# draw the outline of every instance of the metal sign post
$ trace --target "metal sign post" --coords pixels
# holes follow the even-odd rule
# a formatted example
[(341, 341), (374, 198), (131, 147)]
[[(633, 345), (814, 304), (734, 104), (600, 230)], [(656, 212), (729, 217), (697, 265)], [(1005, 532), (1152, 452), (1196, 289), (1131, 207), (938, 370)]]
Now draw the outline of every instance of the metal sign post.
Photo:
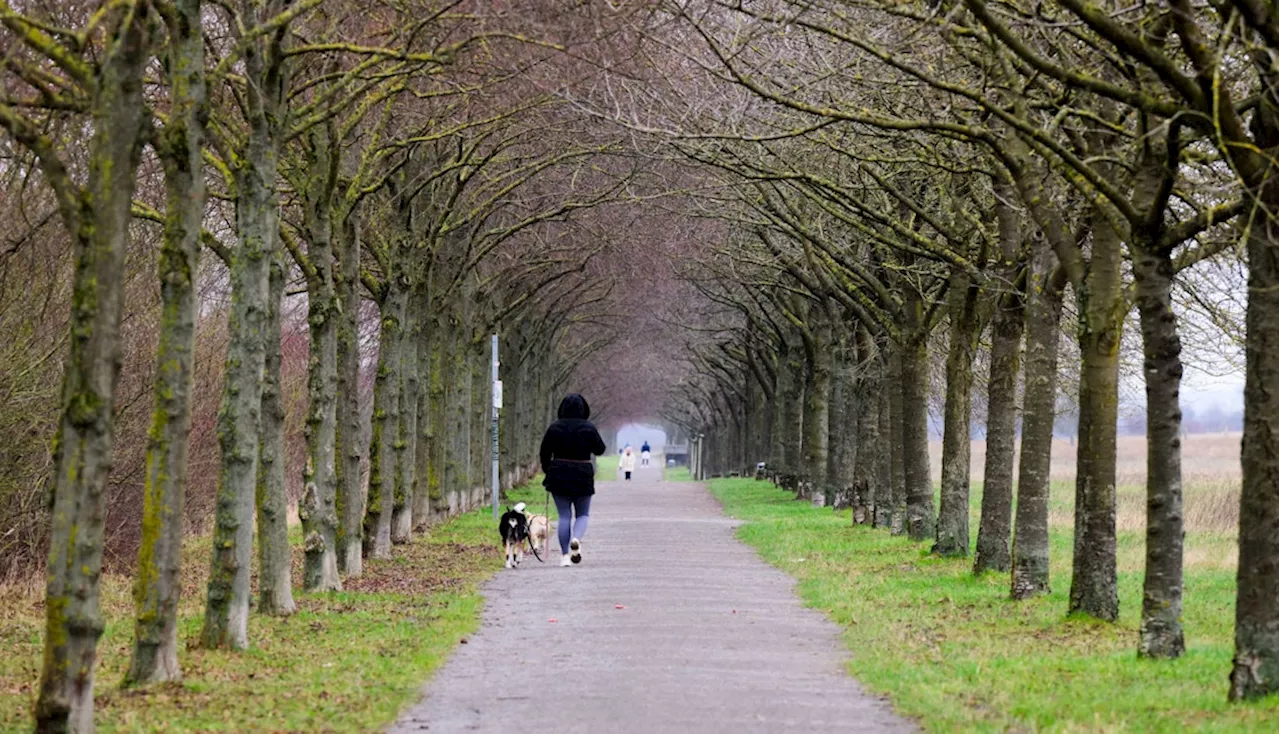
[(492, 462), (491, 473), (493, 516), (495, 520), (499, 518), (499, 413), (502, 403), (502, 384), (499, 378), (498, 335), (494, 334), (491, 338), (491, 393), (492, 397), (491, 420), (491, 444)]

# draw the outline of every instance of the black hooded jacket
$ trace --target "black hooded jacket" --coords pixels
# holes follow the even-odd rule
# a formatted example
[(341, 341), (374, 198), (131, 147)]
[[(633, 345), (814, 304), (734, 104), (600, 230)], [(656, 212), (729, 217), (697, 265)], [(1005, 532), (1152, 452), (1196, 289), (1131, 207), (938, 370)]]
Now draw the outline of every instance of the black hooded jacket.
[(588, 419), (591, 410), (584, 397), (576, 393), (567, 395), (562, 401), (557, 411), (558, 419), (549, 426), (542, 440), (540, 451), (540, 463), (545, 476), (543, 483), (546, 489), (557, 495), (573, 497), (594, 495), (594, 466), (591, 462), (592, 455), (602, 455), (607, 448), (594, 425)]

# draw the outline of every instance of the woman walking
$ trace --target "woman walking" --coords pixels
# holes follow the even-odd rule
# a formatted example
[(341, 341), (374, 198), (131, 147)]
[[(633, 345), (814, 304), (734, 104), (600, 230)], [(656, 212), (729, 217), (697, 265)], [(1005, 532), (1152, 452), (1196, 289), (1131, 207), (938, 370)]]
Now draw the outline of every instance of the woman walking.
[(595, 468), (591, 457), (604, 454), (606, 447), (595, 426), (589, 421), (590, 409), (584, 397), (575, 393), (566, 396), (559, 405), (557, 419), (548, 428), (542, 440), (540, 451), (540, 463), (545, 476), (543, 485), (551, 493), (558, 512), (558, 538), (562, 554), (561, 567), (582, 562), (581, 540), (587, 530), (591, 499), (594, 494), (594, 480)]

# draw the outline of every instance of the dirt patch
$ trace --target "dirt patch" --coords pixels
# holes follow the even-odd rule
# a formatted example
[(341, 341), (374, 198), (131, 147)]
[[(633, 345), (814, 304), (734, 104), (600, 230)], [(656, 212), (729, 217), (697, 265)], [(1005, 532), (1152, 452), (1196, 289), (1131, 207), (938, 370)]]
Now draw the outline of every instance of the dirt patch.
[(344, 590), (374, 593), (394, 593), (410, 595), (425, 595), (458, 586), (478, 568), (493, 561), (494, 549), (487, 545), (471, 545), (458, 543), (430, 544), (424, 539), (416, 539), (411, 544), (397, 547), (394, 558), (367, 562), (362, 577), (344, 581)]

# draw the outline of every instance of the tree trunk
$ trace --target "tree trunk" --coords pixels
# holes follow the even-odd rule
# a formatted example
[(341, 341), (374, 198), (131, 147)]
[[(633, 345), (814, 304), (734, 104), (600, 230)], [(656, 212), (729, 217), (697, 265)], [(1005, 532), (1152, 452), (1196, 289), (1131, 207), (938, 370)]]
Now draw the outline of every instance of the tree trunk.
[(830, 330), (825, 314), (815, 307), (809, 311), (817, 322), (813, 328), (812, 340), (807, 345), (807, 363), (803, 422), (804, 440), (803, 479), (802, 486), (807, 487), (805, 499), (826, 498), (830, 489), (827, 476), (829, 445), (829, 418), (831, 399), (832, 364)]
[(428, 485), (434, 517), (449, 517), (453, 504), (449, 487), (446, 483), (448, 420), (448, 384), (451, 378), (452, 358), (447, 358), (455, 344), (454, 331), (441, 307), (437, 307), (431, 322), (432, 336), (430, 362), (429, 394), (431, 405), (430, 430), (430, 462)]
[(907, 492), (905, 446), (904, 437), (904, 378), (900, 346), (895, 345), (892, 350), (890, 360), (890, 374), (894, 377), (889, 382), (885, 391), (889, 407), (890, 431), (886, 439), (890, 447), (890, 463), (891, 493), (889, 507), (889, 525), (891, 535), (901, 535), (907, 532)]
[(432, 507), (430, 490), (432, 415), (430, 396), (430, 351), (432, 347), (429, 302), (425, 288), (415, 295), (411, 306), (419, 309), (416, 318), (417, 334), (410, 346), (411, 357), (415, 362), (418, 378), (414, 396), (416, 402), (416, 436), (413, 445), (414, 478), (413, 483), (413, 526), (415, 530), (425, 530), (431, 520)]
[(1024, 599), (1050, 592), (1048, 514), (1050, 491), (1051, 454), (1057, 393), (1058, 353), (1065, 278), (1047, 247), (1039, 247), (1029, 281), (1026, 320), (1026, 359), (1024, 379), (1024, 406), (1012, 556), (1011, 599)]
[(885, 464), (882, 452), (884, 447), (880, 431), (880, 408), (883, 383), (874, 372), (876, 359), (869, 332), (863, 327), (858, 327), (857, 340), (858, 349), (855, 363), (861, 371), (857, 379), (851, 408), (858, 435), (853, 463), (853, 482), (855, 501), (853, 516), (853, 523), (877, 526), (877, 507), (887, 505), (880, 468)]
[(401, 332), (399, 347), (402, 379), (399, 392), (400, 404), (400, 419), (397, 434), (396, 455), (397, 465), (395, 502), (393, 506), (391, 536), (392, 543), (401, 544), (409, 541), (414, 523), (414, 492), (416, 449), (418, 426), (418, 373), (417, 342), (421, 332), (418, 326), (418, 305), (406, 296), (405, 325)]
[(857, 502), (853, 490), (853, 463), (856, 459), (857, 439), (857, 406), (855, 398), (856, 390), (851, 378), (852, 368), (844, 344), (833, 345), (836, 352), (832, 373), (827, 430), (829, 444), (826, 476), (829, 489), (826, 495), (826, 503), (836, 509), (856, 508)]
[(362, 533), (365, 501), (362, 472), (362, 425), (359, 400), (360, 386), (360, 361), (358, 337), (359, 285), (359, 226), (354, 212), (344, 222), (338, 255), (339, 274), (335, 280), (336, 298), (334, 310), (337, 372), (337, 399), (334, 443), (336, 495), (335, 500), (337, 559), (340, 570), (350, 579), (363, 575)]
[[(1016, 449), (1017, 391), (1024, 323), (1022, 295), (1015, 291), (1000, 296), (992, 319), (991, 334), (992, 342), (988, 397), (988, 413), (980, 524), (973, 573), (978, 574), (988, 571), (1009, 571), (1011, 567), (1010, 544), (1014, 462)], [(1006, 269), (1011, 281), (1016, 278), (1016, 266)]]
[(400, 389), (402, 384), (401, 339), (407, 294), (396, 282), (398, 277), (394, 274), (388, 278), (390, 284), (381, 304), (381, 324), (372, 421), (370, 476), (363, 529), (365, 557), (388, 558), (391, 553), (391, 524), (397, 477), (397, 448), (400, 419)]
[(282, 360), (280, 307), (284, 292), (285, 274), (281, 258), (276, 255), (270, 267), (268, 311), (265, 333), (265, 365), (262, 389), (260, 456), (256, 487), (256, 497), (259, 550), (259, 612), (269, 615), (284, 616), (296, 611), (291, 588), (291, 556), (288, 542), (284, 421), (285, 412), (281, 394), (281, 366)]
[(1142, 657), (1177, 658), (1186, 650), (1181, 622), (1183, 559), (1183, 507), (1180, 454), (1181, 420), (1179, 393), (1182, 370), (1177, 322), (1171, 303), (1174, 270), (1168, 251), (1152, 252), (1147, 248), (1134, 246), (1131, 253), (1144, 349), (1144, 370), (1147, 400), (1147, 516), (1146, 557), (1139, 653)]
[[(269, 271), (276, 249), (278, 198), (276, 192), (277, 154), (272, 126), (278, 124), (275, 101), (256, 92), (252, 93), (250, 139), (236, 176), (238, 196), (236, 203), (238, 243), (230, 268), (232, 299), (223, 396), (218, 416), (221, 463), (215, 515), (212, 558), (201, 643), (204, 647), (242, 649), (248, 646), (247, 629), (250, 595), (250, 567), (254, 520), (254, 500), (259, 460), (262, 383), (265, 360), (265, 331), (267, 324)], [(248, 78), (259, 81), (270, 75), (260, 68), (250, 68)], [(246, 55), (246, 66), (259, 67), (263, 60), (256, 53)]]
[(779, 484), (784, 471), (787, 449), (784, 445), (786, 438), (786, 409), (783, 404), (790, 392), (790, 382), (795, 377), (789, 370), (787, 364), (787, 346), (784, 342), (775, 356), (774, 386), (772, 403), (770, 437), (770, 452), (768, 460), (768, 469), (775, 482)]
[(159, 266), (162, 306), (159, 340), (156, 356), (153, 417), (148, 435), (142, 530), (135, 581), (135, 640), (124, 686), (179, 681), (177, 611), (182, 588), (180, 574), (184, 518), (183, 513), (191, 416), (191, 399), (194, 362), (196, 298), (195, 286), (206, 197), (202, 160), (206, 96), (199, 0), (179, 0), (173, 5), (179, 22), (169, 26), (169, 80), (172, 108), (157, 151), (164, 167), (167, 209)]
[(473, 338), (470, 353), (469, 367), (471, 374), (471, 397), (468, 407), (468, 416), (470, 423), (470, 434), (468, 444), (469, 485), (475, 497), (473, 507), (485, 504), (489, 495), (488, 488), (489, 464), (487, 460), (490, 431), (490, 414), (488, 392), (488, 338)]
[(876, 528), (893, 528), (894, 498), (901, 494), (896, 488), (895, 479), (894, 444), (899, 443), (891, 438), (901, 434), (893, 431), (894, 425), (892, 417), (892, 395), (897, 392), (890, 378), (886, 376), (887, 361), (882, 353), (877, 359), (876, 366), (878, 377), (876, 384), (877, 392), (870, 405), (870, 409), (875, 411), (877, 442), (877, 460), (871, 469), (875, 474), (874, 503), (872, 507), (872, 525)]
[(770, 378), (765, 368), (759, 363), (763, 356), (755, 349), (748, 349), (747, 358), (752, 361), (750, 366), (754, 376), (752, 396), (753, 406), (751, 421), (752, 442), (749, 460), (752, 465), (748, 468), (754, 471), (754, 464), (760, 461), (768, 462), (772, 460), (770, 455), (773, 442), (773, 432), (775, 403), (772, 397), (776, 382)]
[(970, 542), (969, 515), (971, 452), (970, 430), (973, 362), (982, 325), (978, 312), (979, 288), (967, 275), (959, 274), (953, 277), (950, 291), (952, 300), (950, 345), (946, 365), (946, 387), (940, 504), (935, 544), (931, 552), (945, 556), (968, 556)]
[[(1234, 662), (1230, 678), (1230, 700), (1253, 699), (1277, 692), (1277, 560), (1278, 556), (1277, 447), (1280, 440), (1276, 417), (1280, 413), (1277, 356), (1280, 351), (1278, 332), (1278, 258), (1275, 208), (1255, 213), (1248, 228), (1249, 294), (1246, 317), (1246, 374), (1244, 408), (1244, 433), (1241, 452), (1243, 476), (1241, 497)], [(1273, 206), (1278, 199), (1275, 161), (1275, 87), (1265, 99), (1270, 121), (1271, 162), (1265, 182), (1258, 187), (1257, 201)]]
[(789, 375), (783, 383), (784, 390), (780, 392), (781, 432), (782, 462), (781, 469), (782, 487), (793, 492), (798, 489), (798, 478), (802, 469), (803, 457), (802, 448), (805, 388), (803, 378), (805, 365), (802, 348), (797, 344), (792, 344), (787, 349), (785, 362), (780, 364), (780, 373), (785, 372)]
[(1120, 241), (1118, 235), (1100, 214), (1095, 214), (1090, 265), (1083, 290), (1078, 288), (1081, 360), (1074, 547), (1069, 611), (1113, 622), (1119, 611), (1116, 570), (1115, 497), (1116, 469), (1116, 437), (1118, 410), (1118, 354), (1124, 317), (1121, 294)]
[(454, 367), (450, 405), (452, 426), (450, 447), (452, 455), (450, 463), (454, 472), (451, 485), (458, 494), (459, 500), (457, 512), (466, 512), (474, 507), (474, 497), (471, 473), (471, 436), (473, 423), (470, 417), (473, 373), (472, 368), (472, 333), (464, 305), (464, 313), (459, 315), (457, 349), (451, 356), (454, 362)]
[(94, 102), (87, 189), (77, 197), (78, 211), (62, 211), (74, 248), (75, 268), (70, 321), (70, 348), (64, 374), (61, 402), (62, 415), (54, 445), (54, 468), (49, 557), (47, 568), (45, 653), (35, 710), (36, 731), (92, 732), (96, 645), (104, 625), (98, 602), (104, 531), (103, 492), (111, 466), (113, 446), (113, 405), (120, 367), (119, 326), (122, 312), (124, 259), (130, 223), (130, 210), (140, 156), (145, 109), (140, 76), (150, 57), (148, 19), (139, 13), (128, 15), (129, 25), (113, 29), (113, 52), (103, 61)]
[(934, 518), (932, 485), (928, 447), (928, 418), (929, 374), (927, 343), (922, 335), (917, 334), (908, 339), (901, 349), (902, 381), (901, 385), (903, 409), (902, 420), (903, 465), (906, 500), (906, 528), (908, 536), (914, 541), (926, 540), (934, 534)]
[(317, 130), (313, 136), (316, 159), (313, 163), (314, 176), (309, 180), (311, 195), (307, 197), (305, 215), (308, 237), (308, 255), (311, 271), (308, 276), (308, 329), (310, 338), (307, 381), (308, 405), (305, 426), (307, 457), (303, 473), (303, 495), (299, 505), (304, 541), (304, 588), (309, 591), (340, 590), (341, 582), (338, 571), (340, 522), (338, 504), (338, 486), (337, 405), (339, 390), (337, 331), (342, 312), (335, 286), (331, 192), (336, 176), (334, 156), (338, 154), (332, 129)]

